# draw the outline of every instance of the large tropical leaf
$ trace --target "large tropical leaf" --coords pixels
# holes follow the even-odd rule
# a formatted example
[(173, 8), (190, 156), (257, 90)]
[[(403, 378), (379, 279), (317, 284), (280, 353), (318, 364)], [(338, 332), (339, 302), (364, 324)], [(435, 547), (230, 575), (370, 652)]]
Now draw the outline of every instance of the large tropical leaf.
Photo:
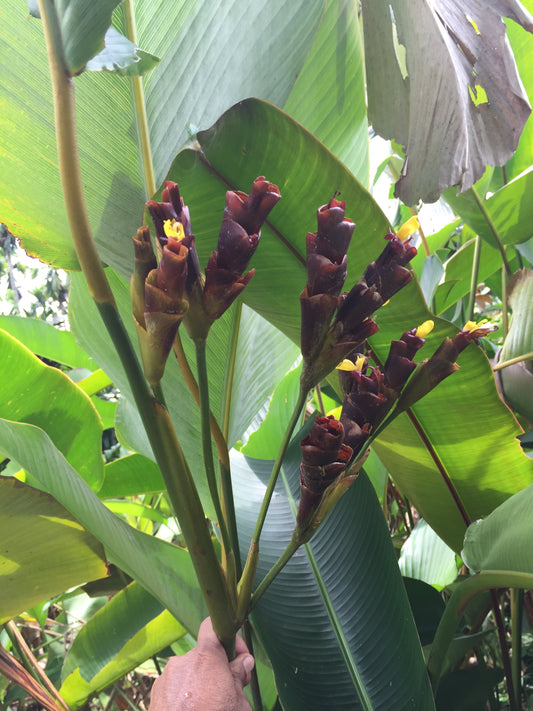
[(92, 487), (99, 488), (103, 477), (103, 464), (101, 454), (101, 442), (102, 428), (96, 411), (85, 393), (60, 371), (44, 364), (26, 348), (4, 331), (0, 331), (0, 357), (3, 364), (0, 388), (0, 416), (6, 419), (34, 424), (45, 430), (69, 462)]
[(455, 554), (435, 533), (424, 520), (420, 519), (405, 542), (401, 549), (399, 564), (402, 575), (423, 581), (440, 589), (453, 582), (457, 576), (457, 567)]
[(499, 241), (504, 245), (514, 245), (525, 241), (531, 237), (531, 224), (533, 217), (531, 203), (528, 199), (533, 183), (533, 172), (529, 170), (502, 187), (488, 198), (481, 196), (481, 206), (472, 192), (457, 196), (454, 190), (446, 191), (445, 198), (453, 208), (473, 230), (495, 248), (497, 243), (494, 233), (496, 231)]
[(51, 496), (24, 484), (13, 478), (0, 477), (0, 539), (2, 543), (0, 558), (0, 625), (17, 614), (72, 587), (106, 575), (106, 567), (103, 549), (96, 538), (90, 534)]
[(0, 320), (0, 327), (22, 343), (33, 353), (37, 355), (73, 368), (84, 368), (92, 371), (97, 367), (93, 360), (79, 347), (70, 331), (60, 330), (47, 322), (36, 318), (1, 315)]
[(477, 571), (490, 570), (523, 572), (533, 574), (533, 552), (529, 543), (533, 530), (530, 513), (533, 500), (533, 484), (506, 501), (483, 520), (475, 522), (468, 528), (462, 553), (465, 561), (471, 568)]
[(104, 544), (107, 558), (136, 580), (156, 598), (190, 631), (195, 633), (201, 621), (207, 614), (197, 582), (191, 560), (187, 551), (138, 531), (109, 511), (66, 460), (44, 431), (32, 425), (7, 421), (2, 419), (0, 423), (0, 450), (29, 472), (83, 527)]
[[(143, 78), (145, 107), (156, 184), (163, 179), (176, 152), (197, 128), (209, 126), (229, 105), (248, 96), (260, 96), (283, 106), (300, 76), (291, 105), (363, 178), (367, 173), (367, 139), (363, 134), (366, 121), (359, 41), (352, 2), (330, 1), (324, 14), (325, 0), (299, 0), (289, 5), (279, 0), (261, 6), (250, 3), (203, 0), (194, 4), (182, 0), (162, 8), (148, 0), (143, 0), (135, 5), (139, 45), (162, 59), (156, 69)], [(1, 80), (4, 97), (0, 133), (4, 155), (1, 183), (0, 217), (23, 242), (28, 251), (57, 266), (76, 268), (77, 262), (69, 237), (58, 175), (48, 69), (40, 20), (27, 17), (23, 2), (8, 0), (2, 12), (5, 26)], [(128, 78), (86, 72), (76, 79), (78, 124), (81, 158), (89, 215), (102, 259), (127, 277), (133, 264), (129, 237), (136, 232), (146, 194), (145, 179), (140, 161), (136, 129), (136, 113)], [(322, 110), (309, 112), (311, 98)], [(331, 85), (338, 87), (338, 94), (333, 98)], [(309, 54), (310, 68), (302, 72)], [(350, 120), (354, 134), (345, 128)], [(312, 85), (312, 97), (305, 97)]]
[[(300, 549), (263, 596), (252, 616), (253, 623), (272, 662), (281, 701), (286, 711), (321, 711), (326, 708), (341, 710), (413, 709), (428, 710), (434, 707), (420, 646), (383, 515), (371, 484), (363, 473), (334, 510), (306, 549)], [(300, 448), (297, 440), (285, 462), (283, 480), (278, 483), (261, 538), (258, 580), (267, 572), (288, 543), (294, 526), (293, 506), (299, 495), (299, 472)], [(246, 552), (273, 462), (248, 458), (235, 451), (231, 459), (242, 555)], [(387, 624), (383, 623), (383, 612), (387, 609)]]
[(103, 689), (179, 638), (185, 636), (187, 632), (160, 603), (134, 581), (115, 596), (85, 624), (76, 637), (65, 658), (62, 670), (63, 683), (59, 693), (70, 706), (77, 707), (86, 701), (88, 697)]
[[(463, 536), (469, 523), (489, 513), (507, 498), (533, 482), (533, 463), (522, 451), (516, 438), (522, 431), (511, 413), (499, 398), (488, 359), (478, 346), (470, 345), (458, 359), (461, 370), (440, 383), (431, 393), (414, 405), (410, 413), (400, 415), (375, 442), (376, 451), (397, 482), (402, 492), (448, 545), (457, 552), (461, 551)], [(383, 363), (389, 346), (387, 337), (394, 330), (397, 335), (430, 317), (414, 294), (418, 287), (412, 284), (391, 301), (390, 308), (382, 309), (379, 320), (381, 330), (372, 340), (372, 346)], [(451, 336), (457, 330), (445, 321), (439, 321), (420, 354), (421, 359), (431, 355), (445, 335)], [(465, 513), (461, 513), (457, 500), (461, 502)]]
[(506, 36), (502, 15), (509, 17), (529, 31), (533, 31), (533, 19), (517, 0), (496, 0), (481, 6), (473, 0), (444, 0), (434, 3), (423, 0), (408, 3), (380, 0), (363, 0), (363, 11), (371, 122), (382, 136), (396, 140), (406, 147), (406, 160), (396, 190), (398, 196), (407, 204), (414, 204), (421, 199), (427, 202), (435, 201), (445, 188), (458, 184), (460, 190), (466, 190), (483, 174), (486, 165), (504, 165), (514, 151), (530, 110), (528, 100), (521, 84)]
[(364, 185), (368, 187), (369, 175), (368, 144), (368, 131), (361, 31), (353, 0), (328, 0), (318, 31), (305, 63), (283, 108), (310, 131), (336, 155)]

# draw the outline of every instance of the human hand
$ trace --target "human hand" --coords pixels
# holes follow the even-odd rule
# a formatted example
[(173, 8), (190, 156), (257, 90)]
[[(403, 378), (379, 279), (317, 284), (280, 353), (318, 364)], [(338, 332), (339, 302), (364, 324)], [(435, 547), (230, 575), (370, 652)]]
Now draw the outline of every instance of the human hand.
[(243, 640), (237, 635), (236, 642), (236, 658), (229, 663), (225, 651), (213, 629), (210, 618), (206, 618), (201, 624), (196, 647), (185, 655), (170, 658), (162, 674), (153, 685), (149, 711), (252, 711), (242, 689), (250, 682), (254, 661)]

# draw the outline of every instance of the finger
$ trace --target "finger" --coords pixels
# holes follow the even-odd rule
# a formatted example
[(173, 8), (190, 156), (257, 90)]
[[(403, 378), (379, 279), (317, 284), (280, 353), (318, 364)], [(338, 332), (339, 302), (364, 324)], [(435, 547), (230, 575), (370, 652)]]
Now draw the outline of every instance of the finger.
[(217, 649), (217, 652), (219, 648), (224, 651), (222, 646), (216, 634), (213, 629), (211, 619), (208, 617), (201, 623), (198, 634), (197, 643), (197, 648), (199, 651), (206, 652)]
[(236, 653), (237, 655), (242, 654), (250, 654), (249, 650), (246, 644), (242, 638), (238, 635), (236, 637), (236, 641), (235, 645)]
[(242, 687), (246, 686), (251, 681), (251, 673), (254, 667), (255, 663), (254, 657), (248, 653), (244, 653), (239, 655), (229, 664), (231, 672), (236, 682)]

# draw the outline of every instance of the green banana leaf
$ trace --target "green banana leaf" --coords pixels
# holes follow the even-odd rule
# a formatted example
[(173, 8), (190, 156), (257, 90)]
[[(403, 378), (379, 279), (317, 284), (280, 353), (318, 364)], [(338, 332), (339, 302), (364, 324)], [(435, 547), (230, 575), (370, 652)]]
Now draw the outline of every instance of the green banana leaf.
[[(280, 0), (261, 7), (251, 2), (175, 2), (162, 8), (148, 0), (142, 0), (134, 6), (140, 46), (162, 59), (155, 69), (142, 79), (151, 152), (156, 184), (162, 181), (174, 156), (197, 128), (209, 126), (227, 107), (248, 96), (264, 97), (283, 107), (295, 88), (291, 106), (351, 165), (364, 179), (368, 172), (366, 114), (359, 33), (351, 4), (343, 1), (299, 0), (288, 5)], [(2, 75), (5, 100), (2, 112), (0, 138), (4, 159), (0, 185), (0, 216), (29, 252), (56, 266), (76, 269), (77, 263), (69, 235), (57, 169), (53, 115), (47, 61), (40, 19), (28, 18), (25, 6), (16, 0), (7, 0), (3, 9), (6, 42)], [(80, 151), (89, 215), (102, 259), (128, 279), (133, 263), (130, 237), (136, 232), (147, 193), (147, 180), (141, 163), (136, 128), (136, 111), (128, 78), (102, 73), (85, 73), (75, 79)], [(80, 43), (85, 54), (71, 64), (79, 67), (86, 60), (85, 43)], [(322, 106), (319, 112), (309, 112), (311, 101)], [(123, 29), (123, 20), (116, 16), (117, 29)], [(333, 97), (331, 85), (338, 87), (338, 94)]]
[(497, 232), (500, 242), (504, 245), (513, 245), (522, 243), (531, 237), (531, 222), (533, 218), (533, 207), (528, 197), (531, 192), (533, 181), (533, 173), (528, 171), (514, 179), (502, 187), (489, 197), (480, 196), (481, 207), (471, 191), (457, 196), (455, 189), (450, 189), (444, 193), (444, 197), (458, 215), (478, 234), (493, 247), (497, 247), (497, 242), (494, 236), (493, 230)]
[(98, 368), (96, 364), (76, 342), (74, 336), (70, 331), (60, 330), (47, 322), (34, 318), (18, 316), (12, 316), (0, 315), (0, 327), (26, 346), (34, 354), (73, 368), (84, 368), (92, 371)]
[(0, 558), (0, 625), (21, 612), (72, 587), (105, 575), (106, 571), (104, 551), (98, 540), (75, 521), (70, 513), (52, 497), (13, 478), (0, 477), (0, 539), (2, 543)]
[[(515, 23), (507, 23), (507, 32), (521, 79), (529, 97), (533, 95), (533, 68), (531, 62), (531, 37), (527, 34)], [(517, 149), (512, 157), (507, 163), (505, 168), (507, 179), (510, 180), (516, 177), (531, 165), (533, 161), (533, 115), (530, 115), (522, 133)], [(533, 0), (522, 0), (522, 4), (529, 12), (533, 14)]]
[(147, 458), (140, 454), (131, 454), (109, 462), (104, 468), (104, 478), (101, 486), (97, 493), (100, 498), (121, 497), (163, 491), (165, 487), (159, 468), (152, 459)]
[(0, 417), (11, 420), (33, 424), (45, 430), (69, 462), (94, 489), (100, 487), (103, 476), (103, 464), (101, 454), (101, 442), (102, 428), (96, 411), (87, 395), (62, 372), (43, 363), (19, 342), (4, 331), (0, 331), (0, 356), (3, 366), (0, 388)]
[(104, 546), (107, 558), (136, 580), (168, 609), (188, 631), (196, 632), (201, 621), (207, 614), (189, 555), (185, 550), (140, 532), (110, 512), (67, 461), (46, 433), (36, 426), (0, 419), (0, 450), (26, 470), (88, 531), (94, 535)]
[(65, 658), (62, 670), (62, 685), (59, 693), (70, 706), (77, 707), (84, 703), (90, 696), (106, 687), (173, 642), (187, 634), (186, 629), (156, 600), (137, 583), (133, 582), (117, 594), (84, 625), (76, 637)]
[(477, 521), (468, 528), (465, 539), (462, 554), (467, 565), (477, 571), (511, 571), (533, 575), (533, 552), (530, 544), (533, 527), (530, 514), (533, 503), (533, 484), (508, 499), (483, 520)]
[(316, 231), (316, 212), (318, 207), (328, 202), (336, 191), (346, 203), (346, 216), (355, 221), (357, 226), (348, 253), (348, 267), (347, 286), (352, 284), (370, 261), (378, 256), (385, 244), (384, 239), (389, 227), (385, 217), (372, 197), (333, 154), (300, 124), (272, 104), (250, 98), (232, 107), (209, 130), (198, 133), (199, 149), (186, 148), (178, 154), (166, 178), (178, 182), (185, 202), (189, 205), (200, 263), (205, 264), (216, 243), (225, 189), (250, 186), (257, 175), (264, 175), (279, 186), (282, 196), (263, 228), (261, 241), (252, 263), (257, 271), (244, 293), (244, 301), (292, 338), (299, 343), (299, 295), (306, 281), (305, 264), (305, 233)]
[[(281, 703), (286, 711), (321, 711), (326, 708), (354, 711), (358, 709), (432, 709), (433, 702), (418, 638), (387, 527), (373, 487), (362, 473), (336, 507), (307, 547), (299, 550), (263, 596), (252, 614), (253, 625), (272, 662)], [(277, 486), (261, 538), (257, 581), (267, 572), (288, 543), (294, 526), (293, 507), (299, 496), (300, 435), (293, 442), (284, 464), (284, 472)], [(242, 557), (246, 552), (273, 462), (246, 457), (234, 451), (232, 455), (232, 470)]]
[(426, 582), (440, 590), (454, 581), (458, 572), (455, 553), (443, 542), (427, 524), (424, 519), (420, 519), (403, 545), (400, 552), (399, 565), (402, 575)]
[[(471, 522), (488, 514), (507, 498), (533, 482), (533, 462), (523, 452), (516, 438), (522, 431), (514, 417), (498, 396), (488, 359), (477, 345), (471, 345), (459, 356), (458, 363), (461, 369), (442, 382), (428, 395), (414, 405), (410, 413), (404, 413), (397, 417), (374, 443), (377, 453), (397, 483), (401, 491), (417, 509), (426, 521), (455, 552), (460, 552), (465, 531)], [(412, 283), (391, 301), (390, 307), (381, 310), (379, 321), (381, 330), (372, 340), (372, 347), (383, 363), (388, 349), (386, 334), (399, 333), (426, 320), (430, 315), (417, 298), (418, 287)], [(457, 330), (445, 321), (437, 320), (435, 328), (420, 353), (420, 359), (426, 358), (434, 351), (445, 335), (452, 336)], [(464, 510), (463, 515), (452, 492), (458, 497)]]

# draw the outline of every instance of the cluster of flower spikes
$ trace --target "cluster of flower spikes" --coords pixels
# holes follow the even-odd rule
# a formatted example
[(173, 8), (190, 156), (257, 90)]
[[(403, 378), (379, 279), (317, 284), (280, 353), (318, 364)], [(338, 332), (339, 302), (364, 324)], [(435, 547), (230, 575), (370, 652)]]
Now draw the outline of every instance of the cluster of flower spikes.
[(225, 312), (249, 282), (255, 270), (244, 274), (260, 240), (260, 230), (270, 211), (281, 197), (278, 188), (261, 176), (254, 181), (250, 194), (239, 191), (228, 191), (216, 250), (211, 254), (203, 276), (201, 270), (188, 210), (181, 197), (177, 183), (169, 181), (165, 183), (160, 202), (149, 200), (146, 205), (152, 219), (161, 252), (159, 266), (152, 247), (148, 228), (141, 227), (134, 239), (135, 253), (135, 270), (131, 284), (133, 311), (137, 327), (146, 377), (153, 386), (159, 383), (179, 325), (182, 320), (193, 340), (204, 340), (213, 322)]
[[(302, 461), (300, 469), (301, 496), (297, 520), (300, 525), (316, 510), (326, 489), (342, 477), (365, 448), (366, 442), (401, 397), (403, 410), (409, 407), (459, 367), (455, 362), (459, 354), (469, 343), (490, 331), (491, 327), (470, 323), (452, 339), (446, 338), (432, 357), (417, 367), (414, 357), (425, 342), (424, 336), (434, 327), (432, 321), (402, 334), (400, 339), (391, 343), (390, 352), (383, 368), (369, 365), (365, 356), (366, 340), (379, 329), (370, 316), (414, 277), (407, 266), (417, 251), (410, 241), (390, 232), (386, 236), (387, 244), (378, 258), (367, 266), (362, 277), (349, 292), (340, 294), (346, 275), (347, 252), (355, 224), (344, 216), (345, 203), (334, 199), (319, 209), (317, 215), (318, 231), (307, 235), (307, 283), (300, 297), (302, 314), (301, 343), (303, 362), (302, 382), (309, 388), (316, 384), (340, 363), (346, 364), (341, 369), (341, 385), (345, 396), (339, 421), (332, 417), (317, 417), (308, 434), (301, 442)], [(345, 358), (350, 354), (354, 357), (355, 363)]]
[(302, 522), (319, 503), (324, 492), (355, 457), (360, 453), (372, 431), (381, 423), (396, 401), (405, 383), (417, 365), (413, 359), (416, 353), (426, 342), (420, 335), (430, 330), (429, 323), (405, 333), (398, 341), (392, 341), (388, 357), (383, 370), (366, 365), (368, 360), (365, 355), (360, 355), (353, 361), (346, 359), (338, 366), (341, 385), (344, 395), (340, 421), (332, 417), (317, 417), (308, 435), (301, 442), (302, 461), (300, 472), (301, 496), (297, 521)]
[(427, 321), (420, 326), (404, 333), (399, 340), (391, 342), (389, 353), (383, 369), (369, 366), (367, 357), (362, 354), (355, 358), (355, 363), (346, 359), (338, 366), (344, 397), (340, 420), (331, 417), (317, 417), (308, 434), (301, 442), (302, 462), (300, 466), (300, 501), (297, 517), (298, 525), (306, 525), (318, 507), (327, 488), (337, 480), (342, 479), (352, 462), (360, 456), (371, 433), (380, 425), (396, 402), (405, 411), (447, 377), (459, 369), (456, 361), (462, 351), (471, 343), (495, 329), (485, 321), (478, 323), (470, 321), (452, 338), (446, 337), (431, 357), (419, 364), (413, 359), (425, 342), (425, 336), (433, 329), (433, 321)]
[(416, 248), (410, 244), (409, 239), (403, 241), (390, 231), (385, 237), (387, 244), (377, 260), (368, 265), (363, 275), (350, 291), (340, 294), (346, 277), (347, 252), (355, 225), (351, 220), (345, 218), (345, 201), (339, 201), (334, 197), (329, 203), (320, 207), (317, 213), (318, 231), (307, 235), (307, 283), (300, 296), (301, 310), (301, 348), (304, 363), (302, 381), (307, 388), (311, 388), (323, 379), (348, 354), (360, 346), (379, 329), (370, 316), (412, 279), (412, 273), (406, 266), (416, 253)]
[(297, 519), (299, 524), (307, 521), (318, 506), (326, 489), (345, 472), (347, 468), (362, 452), (370, 435), (383, 421), (397, 401), (402, 410), (409, 408), (448, 376), (459, 369), (456, 361), (461, 352), (472, 342), (495, 329), (485, 321), (479, 323), (469, 322), (452, 338), (445, 338), (431, 357), (418, 364), (414, 360), (415, 355), (425, 343), (425, 336), (433, 329), (433, 321), (427, 321), (419, 327), (403, 333), (399, 340), (392, 341), (388, 356), (383, 369), (369, 366), (367, 357), (361, 353), (353, 362), (346, 358), (338, 367), (344, 398), (339, 421), (332, 417), (317, 417), (307, 437), (301, 441), (302, 461), (300, 472), (301, 496)]

